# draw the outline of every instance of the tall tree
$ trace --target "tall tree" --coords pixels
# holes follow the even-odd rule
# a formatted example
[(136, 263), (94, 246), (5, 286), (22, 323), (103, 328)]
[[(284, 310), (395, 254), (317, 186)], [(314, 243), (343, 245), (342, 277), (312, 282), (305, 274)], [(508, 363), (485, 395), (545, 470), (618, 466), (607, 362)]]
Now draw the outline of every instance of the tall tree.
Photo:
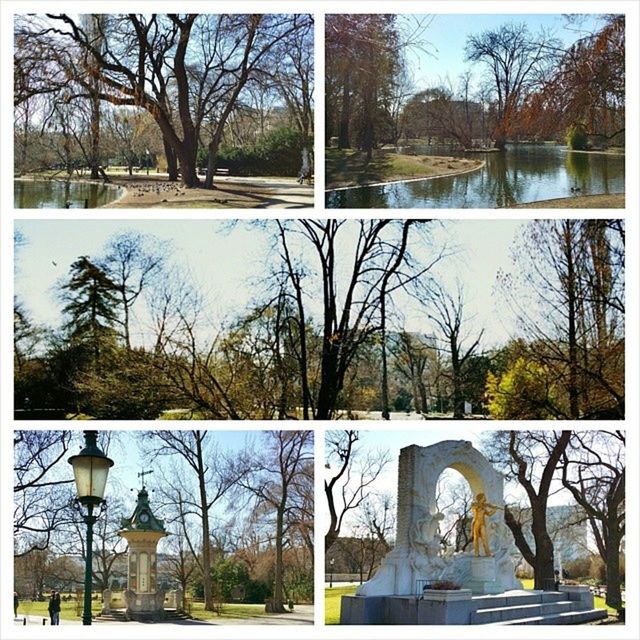
[(624, 417), (624, 262), (619, 258), (624, 246), (624, 226), (613, 221), (589, 220), (549, 220), (529, 222), (515, 248), (514, 261), (520, 271), (514, 275), (500, 274), (507, 300), (518, 318), (519, 329), (531, 344), (526, 357), (545, 367), (557, 390), (554, 396), (547, 396), (548, 407), (556, 416), (569, 418)]
[(245, 489), (254, 494), (260, 507), (275, 512), (275, 526), (274, 537), (275, 547), (274, 592), (271, 605), (272, 613), (284, 612), (284, 553), (290, 528), (295, 523), (299, 524), (302, 516), (310, 524), (310, 513), (303, 514), (300, 510), (302, 497), (308, 494), (307, 486), (313, 475), (313, 431), (269, 431), (265, 435), (267, 441), (265, 450), (254, 457), (251, 474), (242, 481)]
[(69, 280), (61, 288), (61, 294), (65, 304), (63, 311), (68, 318), (64, 326), (72, 341), (87, 349), (90, 354), (93, 371), (99, 371), (104, 354), (113, 344), (115, 335), (114, 326), (116, 321), (118, 300), (116, 296), (117, 287), (101, 268), (92, 262), (88, 256), (82, 256), (71, 265)]
[(383, 15), (365, 14), (328, 15), (325, 24), (326, 51), (328, 83), (336, 88), (329, 96), (329, 107), (332, 113), (338, 113), (338, 148), (350, 148), (354, 143), (371, 157), (372, 151), (379, 138), (384, 93), (392, 87), (394, 75), (401, 64), (399, 35), (395, 24), (397, 16), (390, 14)]
[(623, 431), (608, 432), (604, 431), (589, 431), (587, 432), (574, 432), (569, 445), (563, 453), (561, 461), (562, 475), (562, 483), (570, 492), (576, 503), (584, 509), (599, 553), (605, 565), (607, 590), (606, 597), (606, 604), (615, 609), (622, 609), (620, 566), (621, 544), (625, 534), (625, 481), (626, 477), (625, 456), (625, 435)]
[(113, 236), (108, 240), (104, 249), (104, 255), (99, 261), (100, 266), (115, 287), (119, 300), (119, 313), (117, 321), (121, 326), (126, 349), (131, 350), (131, 318), (132, 308), (145, 288), (153, 282), (153, 278), (158, 276), (161, 272), (167, 256), (167, 243), (160, 243), (152, 237), (134, 231), (124, 231)]
[(452, 296), (440, 283), (433, 281), (426, 285), (418, 282), (417, 292), (423, 291), (424, 297), (418, 293), (418, 297), (425, 305), (429, 319), (434, 323), (443, 345), (443, 350), (449, 354), (451, 367), (451, 379), (453, 391), (453, 417), (459, 419), (464, 417), (464, 396), (465, 366), (477, 350), (483, 335), (484, 328), (475, 336), (469, 335), (464, 314), (464, 297), (462, 286), (458, 282), (456, 297)]
[[(211, 520), (214, 506), (229, 495), (248, 472), (248, 466), (242, 456), (227, 456), (216, 450), (212, 431), (192, 430), (190, 431), (157, 431), (147, 433), (148, 448), (152, 456), (175, 456), (184, 469), (184, 473), (180, 473), (177, 467), (171, 475), (165, 474), (162, 491), (166, 502), (178, 511), (186, 541), (197, 564), (203, 581), (205, 605), (205, 609), (211, 611), (214, 607), (214, 596), (211, 572), (213, 560)], [(200, 541), (186, 534), (190, 529), (184, 523), (194, 520), (197, 522)]]
[(205, 122), (209, 122), (208, 163), (205, 187), (212, 187), (217, 152), (227, 121), (248, 81), (261, 66), (272, 64), (268, 56), (279, 56), (288, 39), (310, 18), (297, 15), (276, 15), (142, 14), (112, 15), (96, 24), (92, 33), (88, 33), (72, 14), (46, 14), (49, 24), (35, 23), (31, 32), (34, 38), (56, 34), (59, 49), (72, 44), (80, 53), (87, 74), (80, 74), (68, 57), (64, 68), (81, 88), (77, 93), (96, 91), (99, 99), (113, 104), (142, 107), (152, 115), (161, 130), (171, 179), (177, 179), (177, 161), (180, 165), (183, 184), (188, 187), (200, 186), (196, 168), (199, 142)]
[(295, 256), (293, 238), (302, 237), (311, 247), (319, 273), (323, 308), (321, 321), (322, 345), (320, 360), (320, 377), (316, 397), (311, 399), (308, 370), (310, 363), (306, 342), (300, 345), (300, 363), (304, 405), (313, 407), (313, 417), (317, 419), (330, 419), (334, 416), (348, 369), (361, 346), (380, 330), (380, 306), (383, 290), (387, 293), (407, 279), (400, 268), (406, 264), (406, 240), (398, 242), (393, 235), (394, 228), (404, 237), (412, 223), (409, 219), (398, 223), (391, 220), (365, 220), (356, 222), (354, 249), (354, 256), (345, 255), (343, 260), (351, 262), (347, 272), (343, 270), (338, 247), (341, 237), (340, 230), (350, 228), (347, 220), (300, 220), (296, 221), (276, 221), (284, 274), (297, 309), (300, 338), (305, 341), (311, 321), (304, 300), (308, 292), (304, 285), (308, 267)]
[(509, 479), (515, 480), (524, 488), (531, 511), (531, 531), (534, 543), (532, 548), (524, 535), (522, 523), (516, 518), (516, 510), (505, 508), (505, 522), (513, 534), (515, 543), (524, 558), (534, 568), (534, 589), (546, 589), (554, 580), (554, 555), (553, 542), (549, 534), (547, 522), (547, 511), (548, 501), (552, 491), (552, 482), (557, 475), (563, 455), (570, 441), (572, 431), (552, 432), (518, 431), (493, 432), (486, 448), (489, 458), (503, 469)]
[(516, 24), (512, 23), (468, 37), (465, 52), (467, 61), (484, 63), (492, 79), (497, 102), (496, 123), (493, 134), (496, 148), (504, 149), (508, 136), (513, 132), (517, 114), (524, 98), (542, 79), (546, 67), (556, 56), (557, 42), (543, 31), (537, 34), (531, 34), (525, 23)]

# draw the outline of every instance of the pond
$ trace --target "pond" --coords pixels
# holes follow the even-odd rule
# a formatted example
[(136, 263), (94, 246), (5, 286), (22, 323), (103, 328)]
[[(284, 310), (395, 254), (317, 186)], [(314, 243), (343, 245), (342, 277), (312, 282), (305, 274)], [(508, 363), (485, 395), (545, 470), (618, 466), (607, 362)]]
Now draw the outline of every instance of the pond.
[[(480, 154), (453, 153), (449, 150), (433, 147), (412, 147), (398, 150), (423, 155), (437, 155), (475, 157), (486, 161), (485, 167), (463, 175), (376, 186), (330, 191), (326, 193), (326, 207), (333, 208), (484, 208), (506, 207), (521, 203), (583, 195), (623, 193), (625, 189), (625, 157), (620, 155), (573, 152), (561, 145), (508, 145), (506, 151)], [(580, 190), (572, 193), (571, 188)]]
[(115, 200), (122, 195), (122, 188), (116, 186), (90, 182), (80, 182), (56, 180), (15, 180), (14, 185), (14, 208), (66, 208), (69, 202), (71, 208), (85, 208), (85, 199), (87, 202), (87, 208), (94, 208), (99, 207)]

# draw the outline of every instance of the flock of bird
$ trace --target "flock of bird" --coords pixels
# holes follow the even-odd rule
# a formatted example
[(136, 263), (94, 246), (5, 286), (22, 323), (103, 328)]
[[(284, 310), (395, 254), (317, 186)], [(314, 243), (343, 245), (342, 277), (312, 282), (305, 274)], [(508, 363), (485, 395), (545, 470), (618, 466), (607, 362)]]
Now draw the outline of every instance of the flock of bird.
[[(156, 184), (144, 183), (139, 185), (127, 185), (133, 190), (132, 197), (136, 198), (143, 197), (147, 194), (156, 194), (157, 196), (164, 195), (171, 195), (178, 197), (185, 194), (185, 189), (172, 183), (160, 183)], [(160, 201), (167, 202), (166, 197)]]

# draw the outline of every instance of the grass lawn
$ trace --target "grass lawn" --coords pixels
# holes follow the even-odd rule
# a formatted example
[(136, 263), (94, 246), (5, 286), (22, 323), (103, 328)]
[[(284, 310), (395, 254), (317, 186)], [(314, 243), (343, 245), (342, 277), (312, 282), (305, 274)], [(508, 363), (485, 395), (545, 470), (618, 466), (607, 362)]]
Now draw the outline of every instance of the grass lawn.
[(560, 208), (564, 209), (569, 208), (592, 208), (596, 209), (607, 208), (625, 208), (625, 193), (621, 194), (605, 194), (595, 195), (573, 196), (566, 198), (553, 199), (515, 205), (515, 208)]
[(398, 154), (392, 151), (374, 150), (371, 160), (367, 161), (366, 153), (352, 150), (331, 149), (326, 149), (325, 167), (326, 171), (326, 188), (353, 186), (415, 178), (427, 177), (464, 172), (481, 166), (484, 162), (478, 159)]
[(340, 616), (340, 612), (341, 596), (346, 595), (354, 595), (357, 588), (356, 586), (348, 586), (342, 587), (325, 588), (325, 624), (339, 624)]
[(266, 616), (265, 607), (263, 604), (244, 604), (226, 603), (222, 605), (220, 614), (210, 611), (204, 611), (204, 603), (194, 603), (191, 610), (191, 614), (194, 619), (204, 620), (221, 618), (236, 619), (244, 619), (259, 616)]
[[(616, 616), (617, 614), (616, 610), (606, 605), (605, 599), (599, 596), (594, 596), (594, 608), (606, 608), (610, 616)], [(524, 589), (534, 589), (534, 583), (533, 579), (523, 579), (521, 581)]]
[[(49, 619), (48, 604), (48, 599), (43, 602), (27, 600), (21, 600), (18, 610), (18, 616), (23, 615), (27, 615), (45, 618)], [(74, 600), (69, 601), (61, 601), (61, 607), (60, 618), (67, 620), (80, 620), (82, 616), (82, 608), (78, 616), (77, 602)], [(92, 600), (92, 612), (94, 616), (101, 612), (102, 605), (101, 600)]]

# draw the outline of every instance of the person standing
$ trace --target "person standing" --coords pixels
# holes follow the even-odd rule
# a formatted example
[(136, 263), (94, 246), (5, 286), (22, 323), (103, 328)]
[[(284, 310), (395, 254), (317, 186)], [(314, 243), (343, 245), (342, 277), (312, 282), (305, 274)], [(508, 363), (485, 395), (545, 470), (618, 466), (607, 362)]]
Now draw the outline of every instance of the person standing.
[(17, 614), (19, 605), (19, 599), (18, 595), (16, 591), (14, 591), (14, 618), (17, 618)]
[(49, 602), (48, 609), (50, 617), (51, 625), (59, 625), (59, 617), (61, 606), (60, 594), (53, 589)]

